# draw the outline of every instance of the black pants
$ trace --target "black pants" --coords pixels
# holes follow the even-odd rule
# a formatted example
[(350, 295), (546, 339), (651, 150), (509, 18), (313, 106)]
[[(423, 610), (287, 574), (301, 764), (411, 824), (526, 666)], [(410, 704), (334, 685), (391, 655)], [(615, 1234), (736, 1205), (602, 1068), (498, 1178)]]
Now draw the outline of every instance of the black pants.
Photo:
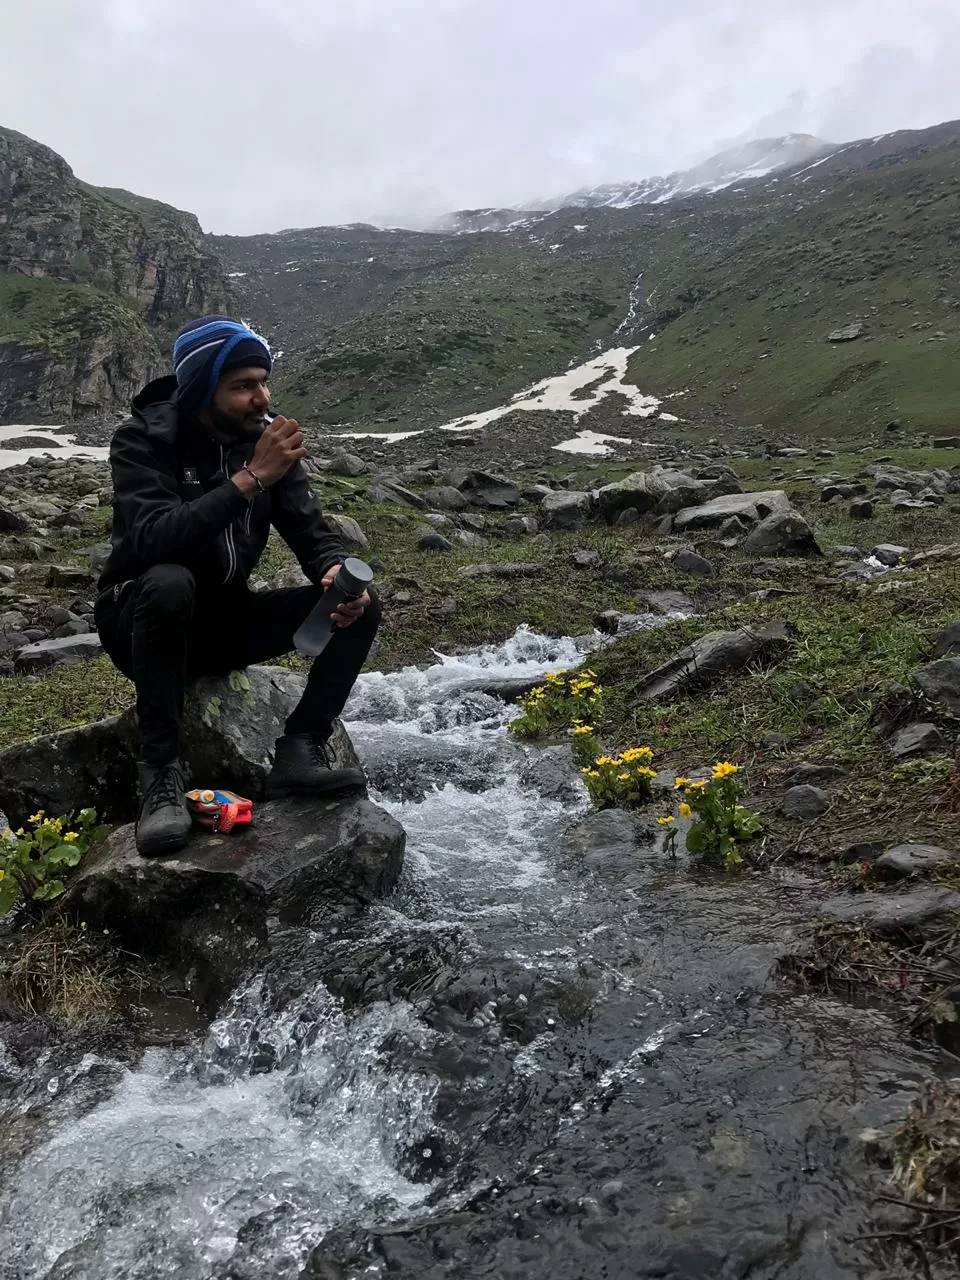
[[(97, 602), (95, 616), (102, 643), (116, 666), (135, 683), (142, 758), (153, 767), (166, 764), (178, 755), (185, 686), (191, 679), (224, 674), (285, 655), (293, 649), (292, 637), (323, 592), (316, 586), (251, 592), (245, 588), (198, 589), (191, 571), (178, 564), (159, 564), (118, 592), (106, 591)], [(302, 699), (286, 722), (286, 733), (309, 733), (325, 739), (343, 708), (371, 647), (381, 616), (375, 597), (360, 618), (347, 628), (337, 629), (324, 650), (313, 662)]]

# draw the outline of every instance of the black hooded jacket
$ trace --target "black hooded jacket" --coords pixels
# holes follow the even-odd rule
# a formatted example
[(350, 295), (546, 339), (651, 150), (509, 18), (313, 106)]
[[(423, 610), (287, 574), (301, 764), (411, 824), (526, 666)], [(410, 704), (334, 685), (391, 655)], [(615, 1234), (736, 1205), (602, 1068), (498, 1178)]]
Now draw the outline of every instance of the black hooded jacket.
[(177, 407), (175, 378), (165, 377), (150, 383), (133, 401), (133, 415), (118, 428), (111, 443), (110, 454), (114, 494), (112, 550), (99, 582), (100, 592), (134, 579), (158, 563), (176, 563), (188, 567), (205, 588), (243, 586), (261, 557), (272, 525), (295, 554), (306, 576), (318, 585), (327, 569), (344, 560), (349, 552), (324, 521), (302, 465), (297, 465), (282, 479), (249, 501), (230, 479), (253, 455), (255, 441), (224, 447)]

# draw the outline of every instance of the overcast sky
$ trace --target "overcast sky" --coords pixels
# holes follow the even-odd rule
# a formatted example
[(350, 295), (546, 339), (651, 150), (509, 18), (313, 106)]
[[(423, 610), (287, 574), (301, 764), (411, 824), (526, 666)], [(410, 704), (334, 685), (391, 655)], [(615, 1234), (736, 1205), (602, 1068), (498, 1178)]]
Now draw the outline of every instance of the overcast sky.
[(695, 163), (732, 138), (804, 130), (837, 141), (960, 117), (960, 3), (956, 0), (258, 0), (14, 0), (5, 12), (0, 48), (0, 122), (51, 145), (88, 181), (130, 188), (195, 211), (208, 231), (243, 233), (356, 219), (414, 224), (455, 208), (530, 202), (590, 183), (647, 176)]

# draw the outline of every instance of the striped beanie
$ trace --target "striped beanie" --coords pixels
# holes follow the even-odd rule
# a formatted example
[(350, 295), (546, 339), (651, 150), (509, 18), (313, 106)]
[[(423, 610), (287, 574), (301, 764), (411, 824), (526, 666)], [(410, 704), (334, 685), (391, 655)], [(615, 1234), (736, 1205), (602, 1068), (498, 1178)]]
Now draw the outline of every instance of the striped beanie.
[(252, 366), (264, 368), (269, 374), (272, 366), (272, 357), (266, 341), (243, 324), (224, 316), (210, 315), (191, 322), (180, 330), (173, 349), (173, 370), (177, 380), (179, 404), (195, 412), (210, 406), (220, 378), (231, 369)]

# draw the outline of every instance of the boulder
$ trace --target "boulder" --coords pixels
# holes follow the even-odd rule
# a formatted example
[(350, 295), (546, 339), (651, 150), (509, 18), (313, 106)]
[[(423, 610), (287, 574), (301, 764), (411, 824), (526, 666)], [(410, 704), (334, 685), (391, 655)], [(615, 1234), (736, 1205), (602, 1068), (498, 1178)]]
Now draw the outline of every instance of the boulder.
[(427, 525), (421, 525), (417, 531), (417, 541), (416, 546), (418, 550), (448, 551), (453, 549), (453, 544), (438, 530)]
[(470, 505), (486, 509), (502, 510), (518, 506), (522, 499), (518, 487), (509, 480), (484, 471), (462, 468), (456, 468), (445, 477), (448, 484), (462, 494)]
[(585, 492), (560, 490), (544, 496), (540, 503), (541, 521), (544, 528), (550, 530), (580, 531), (585, 527), (591, 504), (590, 494)]
[(352, 517), (336, 513), (325, 512), (324, 517), (326, 522), (333, 532), (340, 537), (348, 549), (355, 550), (369, 547), (369, 542), (357, 521)]
[[(0, 755), (0, 807), (19, 821), (38, 809), (60, 815), (92, 805), (109, 822), (131, 821), (137, 814), (136, 777), (137, 737), (133, 710), (122, 715), (14, 745)], [(254, 800), (262, 797), (276, 739), (283, 733), (284, 721), (305, 687), (305, 676), (282, 668), (254, 666), (228, 677), (204, 679), (193, 685), (186, 700), (183, 727), (182, 758), (193, 785), (229, 787)], [(346, 731), (338, 723), (330, 745), (341, 767), (357, 767), (357, 758)]]
[(960, 449), (960, 436), (941, 436), (939, 437), (934, 437), (932, 441), (932, 447), (936, 449)]
[(931, 704), (940, 710), (952, 716), (960, 717), (960, 657), (945, 657), (924, 665), (913, 676), (914, 681)]
[(805, 519), (797, 512), (789, 510), (772, 514), (763, 519), (749, 534), (742, 545), (743, 552), (749, 556), (820, 557), (823, 553)]
[(746, 628), (735, 631), (712, 632), (680, 650), (675, 657), (642, 678), (637, 688), (638, 697), (643, 701), (662, 702), (711, 687), (726, 675), (756, 663), (774, 661), (785, 653), (792, 641), (785, 624), (773, 621), (758, 629)]
[(58, 638), (39, 640), (22, 648), (15, 654), (14, 666), (17, 674), (27, 674), (55, 666), (70, 665), (102, 656), (103, 649), (98, 634), (89, 633), (79, 635), (69, 634)]
[(351, 797), (336, 801), (302, 798), (258, 806), (252, 826), (227, 837), (197, 832), (184, 851), (169, 859), (144, 859), (137, 853), (133, 825), (118, 828), (83, 864), (62, 902), (66, 911), (92, 928), (109, 930), (130, 951), (170, 962), (198, 1001), (212, 1010), (267, 945), (269, 920), (297, 924), (362, 906), (396, 886), (402, 868), (405, 834), (395, 819), (365, 798)]
[(597, 502), (600, 514), (609, 523), (613, 523), (623, 510), (633, 509), (641, 516), (653, 511), (670, 487), (662, 473), (650, 472), (636, 472), (622, 480), (602, 487), (597, 493)]
[(872, 549), (870, 556), (886, 567), (895, 567), (902, 563), (910, 553), (908, 548), (894, 544), (879, 544)]
[(657, 503), (657, 514), (672, 514), (686, 507), (693, 506), (704, 501), (713, 492), (714, 487), (692, 477), (683, 471), (655, 466), (650, 473), (662, 484), (666, 486), (666, 491)]
[(535, 536), (539, 531), (539, 526), (537, 520), (530, 516), (513, 515), (504, 522), (504, 531), (511, 536)]
[(89, 559), (90, 575), (92, 579), (97, 580), (103, 572), (112, 550), (112, 544), (108, 542), (104, 542), (93, 545), (89, 553)]
[(859, 499), (852, 502), (849, 507), (849, 513), (852, 518), (861, 519), (872, 519), (874, 512), (874, 503), (867, 499)]
[(899, 938), (915, 934), (925, 938), (942, 930), (944, 922), (953, 922), (960, 911), (960, 892), (927, 884), (901, 892), (866, 892), (829, 899), (822, 903), (821, 909), (825, 915), (833, 919), (861, 924), (880, 936)]
[(432, 503), (435, 506), (444, 510), (451, 510), (455, 511), (464, 510), (469, 506), (467, 499), (459, 490), (451, 486), (447, 485), (431, 491)]
[(888, 752), (894, 760), (902, 760), (937, 751), (943, 747), (943, 738), (937, 726), (929, 722), (910, 724), (898, 731), (888, 743)]
[(646, 603), (651, 611), (660, 614), (681, 614), (688, 615), (696, 611), (694, 601), (683, 591), (665, 589), (641, 592), (639, 597), (641, 601)]
[(925, 471), (913, 471), (886, 463), (878, 463), (866, 469), (866, 474), (872, 475), (877, 489), (889, 491), (893, 494), (905, 492), (912, 496), (916, 496), (924, 490), (929, 489), (936, 493), (947, 494), (951, 478), (950, 472), (944, 469)]
[(392, 503), (417, 509), (424, 509), (426, 504), (423, 498), (398, 483), (380, 476), (375, 482), (368, 486), (365, 496), (369, 502)]
[(674, 518), (674, 527), (678, 531), (712, 528), (718, 528), (731, 516), (738, 517), (752, 526), (774, 513), (790, 511), (790, 502), (785, 492), (777, 490), (738, 494), (727, 494), (719, 496), (697, 506), (680, 511)]
[(958, 860), (957, 855), (941, 847), (915, 843), (903, 843), (887, 849), (876, 860), (874, 864), (877, 871), (896, 878), (902, 878), (938, 868), (955, 864)]

